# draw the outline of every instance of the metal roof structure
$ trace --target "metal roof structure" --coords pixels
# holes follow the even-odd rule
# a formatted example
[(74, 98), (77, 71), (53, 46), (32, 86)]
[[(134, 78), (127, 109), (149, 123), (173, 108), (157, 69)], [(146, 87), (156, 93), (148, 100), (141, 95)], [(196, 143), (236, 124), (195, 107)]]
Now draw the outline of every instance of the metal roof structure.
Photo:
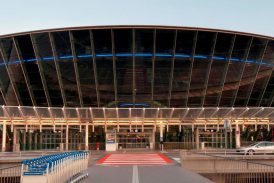
[(119, 107), (119, 103), (127, 103), (132, 104), (143, 103), (153, 108), (188, 108), (259, 107), (273, 107), (274, 91), (273, 85), (274, 79), (274, 39), (270, 37), (246, 33), (210, 29), (183, 27), (153, 26), (102, 26), (100, 27), (89, 27), (67, 28), (29, 32), (0, 36), (0, 105), (12, 106), (65, 107), (83, 108), (88, 107), (111, 108)]

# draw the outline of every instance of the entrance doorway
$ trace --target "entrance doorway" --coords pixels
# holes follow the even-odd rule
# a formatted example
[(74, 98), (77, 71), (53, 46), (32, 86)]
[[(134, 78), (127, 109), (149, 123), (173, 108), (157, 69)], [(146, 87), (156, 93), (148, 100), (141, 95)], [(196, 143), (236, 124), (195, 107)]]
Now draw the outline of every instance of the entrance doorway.
[(150, 147), (150, 143), (152, 138), (152, 134), (151, 133), (133, 132), (126, 132), (122, 133), (117, 133), (117, 137), (118, 147), (120, 149), (139, 149), (144, 148), (149, 149)]

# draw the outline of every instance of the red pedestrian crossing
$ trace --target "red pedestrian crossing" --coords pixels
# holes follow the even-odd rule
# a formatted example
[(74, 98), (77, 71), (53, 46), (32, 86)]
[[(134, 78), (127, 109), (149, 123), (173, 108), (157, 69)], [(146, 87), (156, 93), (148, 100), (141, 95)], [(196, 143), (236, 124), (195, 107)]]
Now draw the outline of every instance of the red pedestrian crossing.
[(131, 154), (109, 154), (100, 159), (97, 163), (97, 164), (108, 165), (165, 165), (171, 163), (172, 163), (172, 161), (164, 155), (160, 153), (151, 153), (145, 154), (141, 153), (139, 154), (135, 154), (129, 153)]

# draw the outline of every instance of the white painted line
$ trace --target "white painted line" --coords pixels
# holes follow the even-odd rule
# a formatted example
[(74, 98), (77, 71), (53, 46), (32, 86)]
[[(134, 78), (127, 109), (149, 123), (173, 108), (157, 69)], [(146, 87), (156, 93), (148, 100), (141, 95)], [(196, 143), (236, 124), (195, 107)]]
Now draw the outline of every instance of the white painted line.
[(136, 166), (133, 166), (133, 172), (132, 179), (132, 183), (139, 183), (139, 179), (138, 170), (138, 166), (134, 165)]

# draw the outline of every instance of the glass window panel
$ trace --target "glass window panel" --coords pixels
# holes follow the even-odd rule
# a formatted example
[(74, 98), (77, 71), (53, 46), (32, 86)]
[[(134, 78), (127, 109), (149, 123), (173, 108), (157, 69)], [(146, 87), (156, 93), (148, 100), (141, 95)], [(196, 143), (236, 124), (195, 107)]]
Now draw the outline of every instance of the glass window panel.
[(271, 75), (272, 71), (272, 67), (268, 67), (261, 65), (257, 75), (253, 89), (250, 97), (248, 106), (258, 106), (264, 90), (268, 80)]
[(154, 30), (138, 29), (136, 29), (135, 32), (135, 53), (153, 53), (154, 34)]
[(262, 64), (274, 64), (274, 41), (269, 41), (268, 45), (265, 52), (264, 57), (262, 62), (264, 63)]
[[(202, 104), (203, 94), (204, 96), (206, 85), (206, 80), (210, 67), (210, 61), (212, 60), (208, 60), (212, 54), (214, 44), (215, 34), (217, 33), (208, 32), (204, 32), (202, 31), (198, 33), (198, 34), (195, 53), (195, 59), (193, 65), (191, 80), (188, 103), (188, 106), (201, 106)], [(201, 56), (205, 58), (200, 58)]]
[(117, 57), (115, 57), (116, 67), (117, 90), (117, 94), (118, 100), (119, 102), (132, 101), (133, 81), (133, 62), (132, 57), (130, 57), (118, 56), (118, 54), (123, 53), (132, 53), (132, 30), (126, 29), (119, 29), (117, 30), (113, 30), (114, 35), (115, 53), (117, 54)]
[(236, 36), (231, 58), (227, 73), (225, 80), (221, 98), (219, 106), (232, 106), (233, 98), (234, 98), (237, 91), (237, 85), (241, 78), (241, 74), (243, 71), (245, 62), (243, 60), (247, 55), (251, 39), (251, 37), (243, 36), (239, 35), (241, 36)]
[(129, 109), (118, 109), (119, 118), (129, 118)]
[(66, 30), (66, 32), (56, 32), (52, 33), (56, 50), (58, 57), (58, 61), (63, 87), (65, 93), (66, 101), (66, 106), (80, 106), (79, 95), (76, 79), (76, 77), (74, 65), (71, 54), (71, 48), (69, 34)]
[(42, 118), (50, 118), (50, 116), (48, 108), (36, 108), (38, 115)]
[(77, 110), (74, 108), (67, 108), (65, 109), (66, 117), (71, 118), (78, 118)]
[(117, 87), (118, 102), (132, 101), (133, 83), (133, 66), (132, 57), (116, 57), (116, 69)]
[(217, 106), (217, 102), (218, 97), (221, 93), (222, 89), (222, 83), (225, 71), (228, 65), (227, 61), (213, 61), (212, 65), (211, 66), (209, 78), (206, 92), (206, 96), (204, 106)]
[(213, 44), (215, 36), (216, 33), (210, 32), (199, 31), (198, 34), (196, 46), (196, 48), (195, 52), (196, 56), (201, 56), (199, 55), (206, 56), (210, 56), (212, 54)]
[(142, 118), (143, 116), (143, 109), (140, 109), (135, 108), (131, 109), (131, 116), (135, 118)]
[(35, 45), (37, 49), (38, 55), (41, 59), (41, 65), (43, 74), (45, 78), (45, 80), (49, 94), (51, 101), (52, 105), (55, 106), (59, 106), (59, 107), (64, 105), (63, 102), (62, 98), (59, 84), (58, 80), (57, 73), (53, 57), (52, 50), (48, 33), (42, 33), (38, 34), (34, 34), (33, 36)]
[(171, 67), (172, 58), (164, 58), (156, 57), (155, 61), (154, 78), (154, 101), (158, 102), (160, 106), (167, 106), (168, 104), (169, 86), (170, 77)]
[(156, 30), (156, 53), (166, 53), (173, 54), (174, 50), (174, 41), (175, 31), (173, 30)]
[(157, 117), (158, 109), (146, 109), (145, 112), (145, 118), (156, 118)]
[(35, 99), (38, 106), (48, 106), (45, 93), (42, 82), (38, 66), (36, 62), (36, 60), (34, 52), (32, 43), (30, 37), (30, 35), (25, 35), (16, 37), (18, 44), (18, 49), (19, 49), (22, 56), (25, 61), (23, 62), (29, 81)]
[(109, 118), (117, 118), (117, 110), (115, 109), (106, 109), (105, 113), (106, 111), (106, 117)]
[[(249, 52), (248, 59), (248, 63), (246, 63), (241, 80), (240, 85), (235, 102), (234, 106), (241, 106), (246, 105), (250, 92), (253, 86), (253, 81), (254, 81), (259, 68), (260, 64), (266, 44), (267, 43), (265, 39), (255, 38), (254, 38)], [(250, 63), (251, 61), (254, 62), (258, 62), (256, 63)]]
[(190, 58), (176, 58), (174, 62), (174, 67), (172, 88), (171, 103), (171, 107), (185, 107), (186, 105), (186, 101), (188, 89), (190, 78), (191, 62)]
[(91, 118), (91, 116), (90, 109), (84, 108), (80, 108), (79, 110), (78, 108), (79, 114), (82, 120), (83, 119), (89, 121), (93, 120)]
[(93, 35), (94, 47), (96, 56), (97, 54), (96, 62), (98, 86), (100, 97), (100, 105), (103, 106), (111, 105), (115, 100), (115, 93), (113, 76), (113, 61), (112, 57), (108, 57), (105, 55), (100, 55), (103, 53), (112, 54), (111, 31), (108, 29), (104, 30), (92, 30)]
[(114, 35), (115, 53), (132, 53), (132, 29), (117, 29), (113, 30)]
[(24, 116), (29, 117), (37, 117), (36, 113), (35, 112), (33, 107), (22, 107), (21, 109), (24, 115)]
[(192, 106), (193, 107), (202, 105), (202, 99), (204, 94), (205, 88), (205, 82), (209, 67), (210, 63), (210, 61), (209, 60), (199, 59), (195, 59), (193, 65), (191, 80), (191, 81), (188, 98), (188, 106)]
[(152, 57), (135, 57), (135, 74), (136, 98), (136, 102), (150, 102), (152, 97), (151, 96), (152, 77)]
[(106, 53), (110, 53), (111, 55), (112, 51), (111, 34), (111, 30), (109, 29), (102, 29), (100, 30), (92, 30), (94, 45), (95, 43), (95, 53), (97, 54)]
[(98, 105), (97, 102), (96, 88), (94, 74), (94, 69), (93, 62), (91, 56), (92, 55), (90, 37), (90, 33), (87, 29), (83, 31), (74, 31), (72, 32), (75, 50), (78, 59), (77, 64), (80, 83), (80, 87), (82, 94), (83, 102), (84, 106), (89, 107), (94, 107)]
[(3, 97), (2, 92), (0, 92), (0, 105), (6, 105)]
[(274, 73), (272, 70), (272, 73), (268, 83), (265, 90), (260, 106), (266, 106), (266, 107), (271, 105), (272, 100), (274, 92), (273, 90), (274, 86)]
[(11, 117), (22, 117), (18, 107), (14, 106), (15, 107), (6, 107), (6, 109), (8, 113), (10, 116)]
[(12, 83), (12, 82), (9, 77), (6, 66), (5, 66), (3, 58), (1, 54), (0, 55), (0, 85), (4, 96), (3, 96), (6, 100), (7, 104), (6, 105), (14, 106), (19, 105), (13, 88)]
[(53, 118), (64, 118), (65, 117), (64, 114), (65, 109), (61, 108), (63, 109), (59, 108), (51, 108), (48, 110), (52, 110), (51, 111)]
[(177, 53), (179, 57), (179, 54), (187, 54), (184, 56), (191, 56), (193, 52), (194, 41), (196, 33), (196, 31), (186, 31), (180, 30), (177, 32), (176, 49), (176, 55)]
[(104, 111), (101, 107), (101, 109), (97, 108), (99, 109), (92, 109), (93, 114), (94, 118), (104, 118)]
[(213, 59), (213, 63), (212, 63), (209, 77), (206, 96), (204, 104), (204, 106), (217, 106), (218, 99), (220, 94), (221, 94), (222, 84), (223, 80), (225, 76), (225, 72), (228, 66), (228, 61), (227, 59), (229, 58), (233, 42), (234, 36), (234, 35), (229, 34), (219, 33), (217, 37), (214, 53)]
[(97, 74), (98, 84), (99, 86), (98, 87), (100, 94), (100, 102), (101, 106), (107, 106), (108, 104), (111, 105), (111, 103), (115, 102), (115, 94), (113, 76), (113, 62), (112, 57), (97, 57), (96, 60)]
[(26, 83), (23, 73), (22, 68), (20, 65), (20, 62), (18, 56), (16, 52), (15, 46), (12, 39), (10, 38), (5, 38), (1, 40), (2, 46), (2, 50), (3, 50), (10, 74), (16, 86), (21, 100), (24, 106), (30, 106), (33, 104), (32, 103), (28, 89)]

